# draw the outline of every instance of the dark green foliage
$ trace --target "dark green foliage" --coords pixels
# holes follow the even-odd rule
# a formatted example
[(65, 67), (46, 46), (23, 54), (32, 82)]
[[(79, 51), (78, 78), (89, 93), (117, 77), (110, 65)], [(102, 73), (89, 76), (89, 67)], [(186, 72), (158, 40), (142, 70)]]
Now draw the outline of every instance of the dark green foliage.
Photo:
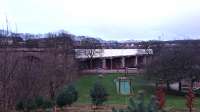
[(42, 107), (43, 109), (52, 108), (53, 106), (53, 102), (49, 100), (44, 100)]
[(93, 87), (90, 91), (90, 96), (92, 100), (92, 103), (97, 106), (100, 105), (101, 105), (106, 101), (107, 101), (108, 94), (104, 87), (103, 86), (99, 81), (96, 81)]
[(124, 109), (120, 109), (118, 110), (114, 108), (112, 108), (112, 112), (126, 112), (128, 111)]
[(30, 99), (19, 100), (16, 104), (16, 110), (19, 111), (25, 111), (29, 112), (29, 111), (41, 108), (45, 109), (50, 108), (54, 107), (53, 106), (53, 102), (51, 102), (51, 101), (44, 98), (40, 96), (38, 98), (37, 96), (34, 100)]
[(143, 91), (140, 91), (138, 94), (138, 96), (136, 98), (132, 97), (129, 99), (129, 103), (127, 109), (121, 109), (117, 110), (114, 108), (113, 107), (112, 112), (158, 112), (159, 108), (158, 110), (158, 105), (157, 100), (155, 96), (152, 96), (149, 103), (147, 107), (145, 106), (144, 99), (144, 95)]
[(16, 110), (21, 111), (25, 111), (26, 110), (28, 112), (32, 110), (36, 109), (37, 106), (36, 105), (34, 100), (30, 99), (27, 99), (23, 100), (19, 100), (16, 104)]
[(71, 102), (67, 103), (70, 105), (74, 102), (78, 100), (78, 92), (74, 86), (73, 85), (69, 85), (67, 90), (68, 90), (70, 96), (71, 94)]
[(27, 110), (32, 110), (36, 109), (36, 105), (34, 101), (35, 100), (29, 99), (25, 102), (25, 103)]
[(44, 98), (40, 96), (39, 96), (35, 98), (35, 103), (37, 107), (37, 108), (41, 108), (44, 103)]
[(135, 100), (132, 96), (129, 100), (128, 108), (128, 112), (145, 112), (146, 108), (144, 104), (144, 95), (143, 91), (139, 91), (138, 95)]
[(73, 85), (69, 85), (66, 89), (65, 87), (64, 90), (60, 92), (60, 93), (57, 98), (56, 102), (59, 107), (62, 107), (66, 105), (70, 106), (70, 105), (76, 101), (77, 101), (78, 97), (78, 93), (74, 86)]
[(59, 94), (57, 98), (56, 103), (59, 107), (62, 107), (66, 105), (66, 102), (67, 98), (66, 93), (63, 92)]
[(149, 102), (147, 110), (149, 112), (158, 112), (159, 108), (158, 106), (158, 102), (156, 98), (156, 96), (152, 95), (154, 96), (151, 96), (150, 102)]
[(198, 54), (200, 51), (199, 49), (195, 49), (190, 47), (184, 46), (180, 46), (172, 49), (166, 48), (168, 49), (162, 49), (159, 54), (160, 55), (156, 55), (152, 58), (151, 63), (148, 64), (145, 71), (148, 78), (157, 82), (160, 80), (164, 81), (167, 85), (168, 89), (170, 89), (169, 86), (170, 83), (179, 82), (179, 90), (181, 90), (181, 80), (184, 79), (190, 79), (192, 84), (195, 80), (193, 79), (200, 79), (199, 75), (200, 73), (200, 59)]
[(25, 109), (25, 105), (23, 101), (19, 101), (16, 103), (16, 107), (15, 107), (17, 111), (21, 111)]

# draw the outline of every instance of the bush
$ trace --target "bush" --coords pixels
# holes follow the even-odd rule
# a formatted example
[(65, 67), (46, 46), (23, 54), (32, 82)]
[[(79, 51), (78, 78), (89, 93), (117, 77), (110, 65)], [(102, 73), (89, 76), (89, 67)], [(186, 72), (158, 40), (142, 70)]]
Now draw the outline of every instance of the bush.
[(144, 99), (144, 95), (143, 91), (140, 91), (137, 96), (136, 98), (132, 97), (129, 99), (129, 101), (127, 109), (121, 109), (117, 110), (114, 108), (113, 107), (112, 112), (159, 112), (158, 103), (158, 102), (155, 96), (152, 96), (149, 102), (148, 106), (145, 106)]
[(30, 99), (28, 99), (25, 103), (27, 110), (33, 110), (37, 108), (35, 103), (34, 100)]
[(36, 105), (34, 100), (30, 99), (26, 99), (24, 100), (19, 100), (16, 104), (16, 110), (19, 111), (25, 111), (26, 110), (28, 112), (32, 110), (36, 109)]
[(53, 102), (49, 100), (44, 100), (42, 107), (44, 109), (52, 108), (53, 106)]
[(96, 81), (93, 87), (90, 91), (90, 96), (92, 100), (92, 103), (97, 106), (98, 105), (102, 105), (103, 103), (103, 102), (107, 101), (108, 94), (104, 87), (102, 85), (98, 80), (97, 83)]
[(144, 95), (143, 91), (140, 91), (138, 94), (137, 98), (135, 100), (132, 96), (129, 100), (128, 108), (128, 112), (145, 112), (146, 106), (145, 108), (144, 101)]
[(148, 112), (158, 112), (159, 108), (159, 102), (157, 100), (156, 96), (152, 95), (150, 101), (148, 105), (148, 109), (147, 107)]
[(37, 108), (41, 108), (43, 106), (44, 102), (44, 98), (40, 96), (39, 96), (35, 98), (35, 103), (37, 107)]
[(20, 100), (20, 102), (19, 100), (16, 104), (16, 109), (17, 111), (21, 111), (25, 110), (25, 106), (24, 102)]
[(44, 97), (38, 96), (40, 97), (36, 97), (34, 100), (30, 99), (19, 100), (16, 104), (16, 110), (19, 111), (29, 111), (40, 108), (46, 109), (48, 108), (52, 108), (53, 106), (53, 102), (52, 102), (49, 100), (42, 98)]
[(57, 98), (56, 103), (59, 107), (62, 107), (66, 105), (70, 106), (72, 104), (76, 101), (77, 101), (78, 97), (78, 93), (74, 86), (73, 85), (69, 85), (66, 89), (65, 87), (64, 90), (60, 92)]

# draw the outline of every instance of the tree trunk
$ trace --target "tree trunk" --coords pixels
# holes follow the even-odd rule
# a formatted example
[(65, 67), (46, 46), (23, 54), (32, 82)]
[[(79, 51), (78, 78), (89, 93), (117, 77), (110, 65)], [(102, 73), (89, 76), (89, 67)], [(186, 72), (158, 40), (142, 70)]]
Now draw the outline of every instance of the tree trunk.
[(166, 82), (167, 90), (170, 90), (170, 85), (169, 81)]
[(56, 112), (57, 108), (56, 110), (56, 106), (53, 107), (53, 112)]
[(156, 88), (158, 88), (158, 82), (156, 82), (155, 85)]
[(179, 81), (179, 91), (183, 90), (182, 89), (182, 84), (180, 80)]
[(193, 78), (191, 81), (191, 89), (192, 87), (193, 89), (194, 83), (195, 82)]
[(92, 59), (90, 59), (90, 68), (91, 70), (93, 66), (92, 65)]

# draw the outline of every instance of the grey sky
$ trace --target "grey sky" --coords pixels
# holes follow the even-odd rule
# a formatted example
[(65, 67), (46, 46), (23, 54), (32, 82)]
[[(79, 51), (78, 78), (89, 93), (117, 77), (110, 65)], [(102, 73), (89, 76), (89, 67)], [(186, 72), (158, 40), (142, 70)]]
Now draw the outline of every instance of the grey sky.
[(159, 36), (162, 40), (177, 39), (200, 39), (200, 0), (0, 0), (0, 28), (5, 27), (5, 14), (8, 18), (10, 26), (14, 32), (15, 30), (15, 24), (17, 24), (18, 32), (41, 33), (45, 33), (59, 30), (63, 29), (73, 34), (78, 35), (83, 35), (90, 36), (99, 37), (106, 40), (143, 40), (158, 39)]

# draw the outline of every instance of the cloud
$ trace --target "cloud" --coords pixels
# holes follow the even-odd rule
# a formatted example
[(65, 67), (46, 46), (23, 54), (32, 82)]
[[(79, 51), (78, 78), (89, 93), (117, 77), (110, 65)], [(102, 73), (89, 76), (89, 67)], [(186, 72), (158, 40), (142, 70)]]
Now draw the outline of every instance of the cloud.
[(200, 20), (200, 1), (196, 0), (190, 1), (192, 0), (0, 0), (1, 4), (0, 11), (1, 16), (2, 12), (6, 12), (7, 16), (8, 16), (11, 23), (16, 23), (18, 26), (19, 32), (44, 33), (61, 29), (64, 29), (72, 33), (79, 35), (86, 35), (100, 37), (104, 39), (110, 40), (117, 39), (115, 40), (132, 39), (157, 39), (161, 34), (165, 33), (164, 39), (184, 38), (190, 35), (190, 37), (193, 35), (199, 35), (200, 33), (198, 30), (200, 27), (199, 18)]

